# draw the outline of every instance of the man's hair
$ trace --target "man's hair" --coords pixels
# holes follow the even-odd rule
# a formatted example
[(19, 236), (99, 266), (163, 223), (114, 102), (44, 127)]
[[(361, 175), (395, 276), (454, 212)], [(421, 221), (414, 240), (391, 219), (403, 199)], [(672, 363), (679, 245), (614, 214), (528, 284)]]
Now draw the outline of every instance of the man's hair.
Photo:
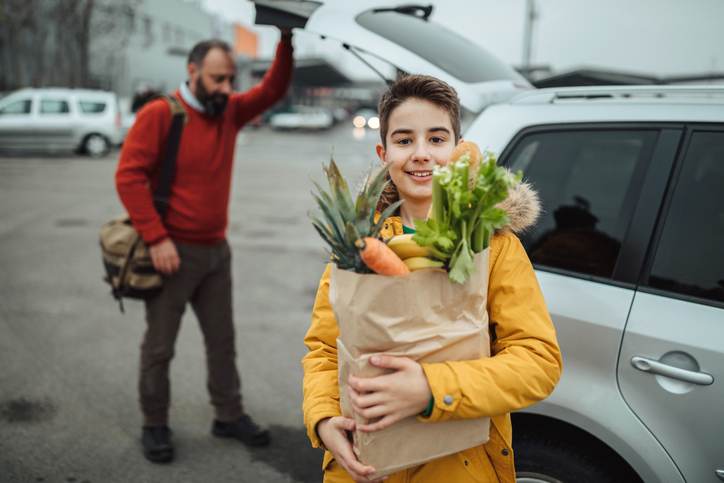
[(188, 56), (187, 65), (192, 63), (200, 67), (204, 59), (210, 50), (216, 48), (221, 49), (230, 55), (232, 54), (232, 49), (228, 43), (219, 39), (210, 39), (199, 42), (193, 46)]
[(441, 80), (431, 76), (423, 75), (407, 75), (395, 81), (381, 97), (378, 106), (378, 111), (380, 123), (380, 133), (382, 145), (386, 147), (386, 137), (389, 126), (389, 118), (393, 110), (409, 98), (416, 98), (428, 101), (448, 112), (454, 133), (456, 143), (461, 137), (460, 102), (456, 91), (448, 84)]

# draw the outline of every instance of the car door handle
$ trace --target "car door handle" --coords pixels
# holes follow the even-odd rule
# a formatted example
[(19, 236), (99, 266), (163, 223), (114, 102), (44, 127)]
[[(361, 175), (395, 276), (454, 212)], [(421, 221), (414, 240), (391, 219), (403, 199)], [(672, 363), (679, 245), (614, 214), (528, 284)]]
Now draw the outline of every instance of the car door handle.
[(633, 367), (641, 371), (660, 375), (699, 385), (711, 385), (714, 380), (713, 376), (707, 373), (692, 371), (665, 364), (655, 360), (639, 356), (635, 356), (630, 360)]

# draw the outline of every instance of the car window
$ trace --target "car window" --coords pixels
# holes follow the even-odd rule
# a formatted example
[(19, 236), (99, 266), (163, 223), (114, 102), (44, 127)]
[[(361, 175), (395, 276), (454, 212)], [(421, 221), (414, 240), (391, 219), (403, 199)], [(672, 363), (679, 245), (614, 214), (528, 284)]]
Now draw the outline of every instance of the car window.
[(436, 24), (424, 20), (416, 16), (390, 11), (379, 11), (371, 10), (357, 16), (356, 20), (362, 27), (395, 43), (416, 54), (459, 79), (470, 83), (497, 80), (525, 81), (512, 69), (485, 50), (459, 35)]
[(676, 293), (724, 303), (724, 258), (721, 253), (724, 240), (724, 132), (694, 132), (686, 152), (658, 245), (648, 281), (648, 286)]
[(31, 110), (31, 99), (23, 99), (11, 103), (0, 109), (0, 115), (15, 115), (30, 114)]
[(542, 203), (542, 214), (537, 224), (521, 237), (531, 259), (536, 265), (601, 277), (612, 277), (622, 242), (633, 212), (633, 205), (638, 195), (638, 178), (650, 159), (658, 133), (653, 130), (565, 130), (532, 133), (523, 137), (511, 153), (508, 165), (515, 171), (520, 170), (538, 192)]
[(41, 99), (40, 106), (40, 114), (62, 114), (69, 113), (69, 106), (68, 102), (64, 100), (46, 99)]
[(106, 102), (92, 101), (79, 101), (80, 110), (84, 113), (101, 113), (105, 110), (106, 106)]

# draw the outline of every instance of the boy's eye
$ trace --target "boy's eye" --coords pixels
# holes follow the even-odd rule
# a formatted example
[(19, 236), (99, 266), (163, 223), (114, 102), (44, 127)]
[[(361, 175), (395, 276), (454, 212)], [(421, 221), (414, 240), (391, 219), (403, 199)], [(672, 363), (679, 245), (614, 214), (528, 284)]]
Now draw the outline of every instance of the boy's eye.
[(407, 145), (411, 143), (411, 140), (408, 138), (402, 138), (395, 141), (398, 144), (403, 145)]
[(430, 138), (430, 141), (435, 144), (441, 143), (445, 142), (445, 139), (441, 137), (434, 136)]

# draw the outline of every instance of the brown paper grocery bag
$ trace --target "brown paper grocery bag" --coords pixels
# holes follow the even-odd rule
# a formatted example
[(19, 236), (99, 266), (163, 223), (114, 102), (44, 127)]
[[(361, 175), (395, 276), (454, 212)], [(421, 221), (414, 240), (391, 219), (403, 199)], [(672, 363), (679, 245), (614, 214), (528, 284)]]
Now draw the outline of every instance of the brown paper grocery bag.
[[(489, 249), (475, 256), (475, 271), (469, 280), (462, 285), (451, 282), (446, 272), (439, 270), (416, 271), (405, 277), (391, 277), (372, 274), (360, 274), (332, 267), (329, 297), (340, 331), (337, 341), (339, 382), (342, 412), (346, 417), (354, 417), (347, 401), (347, 379), (350, 374), (366, 377), (382, 374), (383, 370), (369, 365), (371, 355), (384, 354), (409, 357), (420, 362), (441, 362), (455, 360), (471, 360), (490, 356), (487, 310), (488, 263)], [(489, 418), (455, 420), (436, 423), (424, 423), (411, 416), (381, 431), (370, 433), (354, 432), (355, 450), (361, 462), (377, 469), (376, 478), (484, 443), (489, 437)]]

